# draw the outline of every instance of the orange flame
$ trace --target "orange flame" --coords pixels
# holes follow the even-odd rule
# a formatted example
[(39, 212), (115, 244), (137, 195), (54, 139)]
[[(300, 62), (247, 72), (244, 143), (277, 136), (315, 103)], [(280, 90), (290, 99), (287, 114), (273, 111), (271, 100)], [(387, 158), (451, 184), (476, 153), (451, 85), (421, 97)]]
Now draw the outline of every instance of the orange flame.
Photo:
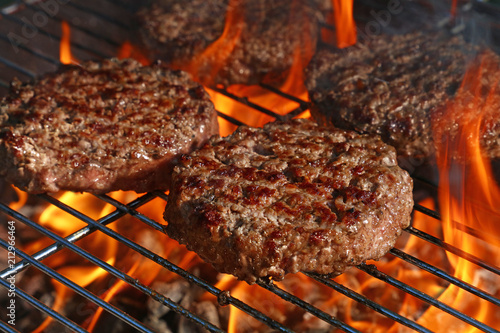
[[(127, 283), (122, 280), (119, 280), (106, 292), (104, 297), (102, 297), (104, 301), (109, 302), (121, 289), (127, 285)], [(89, 332), (93, 331), (96, 325), (98, 320), (103, 312), (103, 308), (99, 307), (94, 314), (90, 323), (87, 328)], [(141, 261), (137, 261), (134, 265), (127, 273), (129, 275), (133, 274), (139, 266), (140, 262)]]
[(14, 202), (10, 202), (9, 207), (16, 211), (18, 210), (26, 204), (27, 200), (28, 197), (26, 192), (19, 190), (17, 187), (13, 186), (12, 185), (13, 190), (14, 190), (18, 197), (18, 201)]
[(452, 0), (452, 4), (450, 12), (451, 17), (455, 17), (456, 13), (457, 4), (457, 0)]
[[(500, 233), (498, 227), (500, 220), (500, 189), (495, 182), (490, 163), (482, 150), (480, 139), (484, 133), (491, 115), (498, 112), (499, 98), (498, 81), (500, 77), (500, 63), (496, 57), (489, 53), (485, 53), (480, 57), (478, 62), (469, 69), (455, 98), (446, 105), (442, 122), (436, 121), (433, 129), (437, 136), (437, 157), (440, 170), (440, 188), (439, 197), (443, 220), (444, 238), (447, 242), (498, 267), (500, 260), (497, 254), (500, 246)], [(497, 308), (488, 302), (472, 295), (457, 287), (449, 286), (440, 299), (461, 311), (492, 327), (499, 327), (500, 321)], [(460, 279), (498, 297), (498, 289), (491, 287), (500, 283), (498, 276), (494, 275), (459, 256), (447, 254), (455, 270), (455, 275)], [(433, 329), (446, 326), (450, 331), (469, 331), (470, 329), (465, 323), (454, 320), (436, 320), (434, 311), (429, 311), (420, 320)], [(458, 125), (457, 134), (443, 129), (443, 122), (452, 122)], [(463, 228), (458, 228), (459, 224), (477, 231), (481, 237), (465, 232)]]
[(332, 44), (336, 43), (338, 48), (345, 48), (356, 44), (357, 38), (356, 27), (353, 15), (353, 0), (332, 0), (333, 8), (334, 10), (332, 14), (328, 15), (327, 19), (327, 23), (335, 25), (336, 34), (334, 35), (331, 30), (322, 29), (322, 37), (325, 42)]
[[(243, 27), (244, 20), (243, 19), (242, 6), (239, 0), (230, 0), (227, 9), (225, 26), (222, 34), (216, 41), (212, 43), (198, 56), (188, 64), (181, 64), (181, 68), (187, 71), (195, 76), (195, 78), (208, 85), (212, 85), (212, 80), (218, 72), (222, 69), (240, 38)], [(206, 68), (210, 68), (207, 74), (200, 74), (205, 72)]]
[(148, 65), (150, 62), (147, 58), (141, 51), (141, 50), (136, 47), (128, 41), (125, 41), (121, 46), (117, 57), (120, 59), (130, 58), (134, 59), (138, 61), (143, 65)]
[[(236, 97), (241, 97), (246, 101), (269, 110), (279, 115), (285, 115), (294, 110), (300, 107), (300, 104), (287, 97), (284, 97), (259, 85), (249, 85), (235, 84), (230, 86), (225, 90)], [(284, 93), (292, 96), (304, 101), (308, 101), (308, 95), (304, 83), (304, 69), (313, 55), (313, 47), (311, 39), (304, 35), (301, 39), (302, 42), (294, 49), (292, 66), (284, 75), (284, 80), (276, 89)], [(216, 109), (225, 114), (241, 122), (250, 126), (260, 127), (269, 122), (275, 120), (275, 118), (260, 111), (212, 89), (206, 88)], [(226, 136), (230, 134), (235, 130), (237, 126), (219, 117), (220, 133), (221, 136)], [(305, 111), (298, 116), (305, 118), (310, 117), (309, 111)], [(211, 54), (212, 47), (217, 50), (218, 48), (213, 45), (219, 42), (220, 39), (206, 50)], [(200, 66), (199, 60), (196, 65), (191, 64), (191, 66)], [(305, 32), (310, 29), (304, 28)]]
[(77, 59), (72, 56), (71, 47), (71, 30), (69, 25), (66, 21), (62, 21), (61, 24), (61, 30), (62, 32), (60, 46), (60, 62), (64, 64), (71, 64), (73, 63), (78, 64), (79, 62)]

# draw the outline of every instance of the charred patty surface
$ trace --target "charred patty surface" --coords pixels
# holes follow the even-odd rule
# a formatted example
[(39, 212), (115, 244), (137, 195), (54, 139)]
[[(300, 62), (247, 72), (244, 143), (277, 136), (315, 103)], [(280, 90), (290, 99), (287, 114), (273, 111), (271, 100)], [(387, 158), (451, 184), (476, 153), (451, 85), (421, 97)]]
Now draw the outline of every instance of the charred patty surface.
[[(319, 29), (317, 23), (323, 19), (322, 10), (326, 9), (325, 0), (308, 0), (304, 1), (272, 0), (263, 1), (247, 0), (242, 1), (220, 0), (201, 1), (197, 0), (163, 0), (154, 2), (151, 6), (140, 11), (139, 18), (142, 39), (149, 53), (150, 58), (168, 61), (178, 68), (185, 69), (197, 77), (206, 85), (257, 84), (267, 75), (280, 75), (291, 67), (294, 60), (309, 61), (315, 48)], [(225, 30), (225, 23), (231, 26)]]
[(117, 190), (133, 190), (140, 192), (168, 188), (172, 168), (177, 156), (200, 146), (213, 134), (218, 133), (216, 113), (207, 93), (184, 72), (170, 70), (158, 63), (150, 66), (143, 66), (136, 61), (111, 59), (100, 62), (88, 62), (80, 66), (67, 66), (32, 83), (12, 82), (11, 93), (0, 102), (0, 175), (21, 189), (32, 193), (53, 192), (61, 190), (83, 191), (102, 193)]
[(320, 123), (332, 123), (337, 127), (380, 135), (385, 142), (396, 147), (398, 154), (402, 156), (427, 157), (434, 153), (430, 116), (432, 110), (443, 105), (456, 92), (462, 81), (467, 63), (471, 58), (474, 48), (459, 37), (451, 37), (429, 32), (392, 36), (379, 36), (365, 43), (345, 50), (333, 51), (324, 49), (317, 53), (306, 70), (306, 85), (313, 105), (312, 110), (313, 117)]
[(166, 228), (168, 235), (186, 245), (221, 272), (229, 273), (252, 284), (260, 277), (271, 277), (278, 281), (288, 273), (307, 271), (323, 274), (340, 274), (349, 266), (358, 264), (368, 259), (378, 259), (390, 249), (403, 228), (409, 225), (412, 206), (412, 181), (407, 172), (397, 166), (395, 149), (385, 144), (377, 137), (318, 125), (309, 120), (294, 120), (270, 123), (261, 128), (240, 127), (232, 135), (225, 138), (214, 137), (201, 149), (181, 157), (179, 165), (175, 167), (172, 186), (164, 217), (168, 224)]

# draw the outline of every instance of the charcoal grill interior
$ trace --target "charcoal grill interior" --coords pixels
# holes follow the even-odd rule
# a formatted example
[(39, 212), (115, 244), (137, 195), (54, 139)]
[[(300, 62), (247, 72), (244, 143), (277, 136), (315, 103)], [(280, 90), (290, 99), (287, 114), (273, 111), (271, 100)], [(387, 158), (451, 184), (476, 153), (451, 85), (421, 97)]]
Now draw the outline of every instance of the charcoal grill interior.
[[(15, 220), (17, 224), (40, 234), (42, 238), (50, 239), (51, 244), (29, 255), (16, 246), (16, 264), (12, 267), (2, 264), (0, 268), (0, 283), (4, 289), (10, 289), (9, 277), (22, 278), (22, 273), (29, 269), (35, 269), (66, 286), (94, 305), (94, 309), (100, 308), (123, 324), (127, 331), (153, 332), (154, 331), (137, 316), (89, 291), (57, 272), (54, 268), (44, 264), (44, 260), (62, 251), (71, 251), (96, 267), (101, 268), (140, 294), (165, 306), (188, 320), (196, 326), (212, 332), (223, 332), (227, 329), (200, 316), (119, 268), (112, 265), (78, 245), (80, 241), (95, 233), (101, 233), (131, 249), (144, 258), (153, 262), (184, 280), (215, 296), (219, 305), (236, 307), (266, 325), (272, 330), (282, 332), (292, 332), (287, 324), (278, 322), (270, 314), (252, 307), (224, 290), (156, 254), (152, 249), (124, 236), (110, 227), (124, 216), (128, 216), (145, 228), (163, 231), (162, 221), (152, 219), (139, 210), (153, 200), (168, 201), (168, 195), (159, 191), (140, 195), (135, 200), (121, 202), (108, 195), (96, 196), (97, 200), (113, 205), (114, 210), (98, 219), (90, 218), (85, 211), (80, 211), (62, 202), (56, 196), (44, 195), (29, 196), (28, 200), (41, 202), (46, 206), (54, 206), (84, 222), (86, 226), (66, 237), (59, 236), (26, 215), (9, 207), (11, 197), (4, 194), (0, 203), (1, 216), (0, 223), (6, 225), (7, 221)], [(61, 36), (61, 22), (67, 21), (71, 28), (71, 42), (73, 55), (81, 61), (115, 56), (134, 28), (130, 23), (139, 2), (111, 0), (54, 0), (42, 2), (36, 1), (16, 2), (3, 8), (0, 17), (0, 96), (6, 93), (11, 79), (17, 77), (22, 80), (29, 80), (59, 67), (59, 47)], [(424, 302), (426, 308), (434, 307), (457, 318), (461, 322), (485, 332), (497, 332), (498, 327), (491, 327), (420, 290), (417, 285), (407, 284), (377, 268), (378, 263), (362, 264), (352, 269), (361, 271), (379, 280), (381, 284), (395, 287), (406, 295), (410, 295)], [(371, 309), (388, 320), (399, 323), (411, 331), (431, 332), (415, 320), (391, 310), (388, 306), (339, 283), (335, 279), (308, 273), (303, 273), (309, 278), (319, 284), (354, 301), (363, 309)], [(449, 270), (430, 264), (426, 258), (418, 258), (402, 250), (402, 246), (396, 246), (383, 260), (399, 260), (417, 270), (428, 272), (441, 280), (443, 287), (453, 284), (465, 292), (499, 307), (500, 299), (488, 292), (454, 277)], [(320, 319), (332, 328), (347, 332), (359, 332), (356, 328), (287, 291), (270, 281), (260, 281), (259, 287), (268, 290), (284, 301)], [(419, 238), (444, 252), (449, 252), (464, 258), (496, 276), (500, 276), (500, 268), (489, 262), (487, 258), (478, 258), (443, 241), (440, 235), (433, 235), (411, 226), (403, 234), (406, 239)], [(55, 311), (29, 292), (15, 287), (16, 299), (29, 303), (35, 311), (52, 318), (68, 331), (83, 332), (87, 330), (64, 315), (64, 311)], [(286, 94), (270, 86), (261, 85), (262, 88), (298, 103), (299, 107), (285, 115), (279, 115), (263, 106), (251, 103), (243, 96), (237, 96), (222, 88), (216, 88), (217, 92), (221, 93), (275, 119), (290, 119), (307, 110), (308, 102)], [(435, 199), (437, 190), (436, 181), (427, 170), (421, 174), (413, 173), (416, 197), (423, 194)], [(434, 219), (436, 226), (440, 225), (440, 216), (438, 212), (415, 203), (414, 211)], [(9, 325), (7, 317), (1, 316), (0, 329), (9, 332), (17, 332), (16, 326)], [(219, 116), (235, 125), (242, 125), (241, 121), (219, 112)], [(6, 251), (9, 247), (8, 236), (4, 234), (0, 240), (0, 246)], [(478, 238), (483, 237), (482, 233), (464, 228), (466, 232)], [(51, 3), (53, 7), (44, 7), (43, 3)], [(5, 193), (9, 193), (10, 188), (6, 187)]]

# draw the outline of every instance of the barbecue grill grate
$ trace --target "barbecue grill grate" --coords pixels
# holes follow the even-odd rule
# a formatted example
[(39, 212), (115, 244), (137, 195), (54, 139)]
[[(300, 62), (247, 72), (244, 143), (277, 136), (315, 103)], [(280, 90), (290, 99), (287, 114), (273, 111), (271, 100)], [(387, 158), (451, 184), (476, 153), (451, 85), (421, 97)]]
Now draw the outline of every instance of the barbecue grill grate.
[[(292, 330), (262, 312), (158, 255), (149, 249), (115, 231), (108, 226), (127, 214), (149, 227), (162, 231), (161, 221), (155, 221), (137, 210), (152, 200), (168, 200), (168, 194), (153, 191), (128, 202), (121, 202), (107, 195), (95, 196), (101, 201), (115, 206), (113, 211), (97, 220), (49, 195), (30, 196), (62, 210), (84, 222), (87, 226), (64, 238), (8, 206), (9, 202), (0, 202), (0, 209), (6, 219), (0, 223), (13, 219), (36, 231), (53, 242), (30, 256), (16, 246), (15, 253), (19, 261), (12, 267), (2, 268), (0, 275), (0, 284), (6, 289), (12, 288), (7, 278), (18, 275), (29, 267), (33, 267), (66, 286), (140, 332), (152, 332), (151, 328), (116, 306), (104, 300), (60, 274), (54, 269), (44, 264), (43, 260), (66, 248), (144, 294), (211, 332), (222, 332), (223, 330), (119, 269), (78, 246), (77, 242), (96, 232), (102, 233), (135, 251), (143, 256), (216, 297), (220, 305), (231, 305), (241, 310), (277, 331), (288, 332)], [(106, 0), (62, 1), (52, 1), (58, 5), (52, 16), (35, 2), (27, 1), (3, 9), (0, 18), (0, 95), (6, 91), (10, 79), (16, 76), (22, 80), (28, 80), (46, 72), (55, 70), (59, 65), (60, 26), (62, 21), (70, 22), (72, 30), (72, 45), (75, 56), (81, 60), (115, 56), (128, 33), (130, 18), (136, 8), (133, 1)], [(495, 327), (490, 327), (408, 284), (382, 272), (374, 265), (363, 264), (356, 268), (377, 279), (423, 301), (430, 307), (435, 307), (482, 331), (489, 332), (498, 332)], [(332, 279), (314, 274), (305, 273), (308, 277), (402, 325), (419, 332), (431, 332), (414, 320), (405, 317)], [(396, 257), (420, 270), (429, 272), (437, 277), (495, 305), (500, 307), (500, 299), (453, 276), (449, 272), (434, 266), (395, 247), (388, 256)], [(257, 284), (286, 301), (299, 307), (336, 328), (348, 332), (359, 332), (355, 328), (279, 287), (271, 281), (262, 281)], [(406, 228), (407, 237), (417, 237), (446, 251), (464, 258), (500, 277), (500, 268), (489, 264), (485, 259), (474, 256), (414, 227)], [(263, 84), (262, 88), (298, 103), (299, 107), (285, 115), (279, 115), (266, 108), (248, 101), (244, 96), (237, 96), (219, 87), (216, 91), (271, 117), (282, 120), (293, 118), (308, 109), (307, 102)], [(81, 326), (49, 307), (28, 292), (15, 287), (15, 292), (17, 296), (72, 331), (87, 332)], [(414, 175), (416, 188), (424, 188), (435, 194), (435, 185), (424, 178)], [(433, 218), (439, 223), (440, 217), (438, 212), (415, 203), (414, 210)], [(8, 333), (18, 331), (6, 321), (0, 321), (0, 328)], [(219, 112), (219, 116), (235, 125), (243, 125), (239, 120)], [(32, 22), (33, 36), (24, 31), (27, 22)], [(9, 249), (8, 239), (0, 239), (0, 247)], [(463, 231), (480, 238), (481, 234), (463, 227)], [(22, 39), (13, 40), (15, 34)], [(99, 28), (105, 26), (105, 31)]]

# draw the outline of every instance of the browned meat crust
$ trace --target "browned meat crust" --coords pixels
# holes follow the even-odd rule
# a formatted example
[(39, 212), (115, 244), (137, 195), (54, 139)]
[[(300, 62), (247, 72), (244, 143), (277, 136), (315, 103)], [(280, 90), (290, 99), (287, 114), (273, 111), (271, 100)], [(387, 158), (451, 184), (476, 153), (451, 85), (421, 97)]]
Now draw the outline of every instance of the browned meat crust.
[(324, 19), (320, 9), (325, 9), (322, 3), (326, 0), (307, 0), (235, 1), (233, 13), (237, 21), (227, 34), (225, 46), (217, 49), (226, 49), (222, 52), (212, 53), (202, 61), (196, 63), (192, 66), (188, 66), (193, 59), (200, 60), (200, 54), (223, 34), (229, 0), (211, 0), (207, 1), (193, 0), (164, 0), (155, 2), (148, 8), (139, 12), (139, 20), (142, 38), (151, 58), (165, 60), (172, 63), (175, 67), (187, 70), (197, 77), (206, 85), (257, 84), (267, 75), (280, 75), (291, 67), (294, 58), (301, 58), (306, 64), (314, 51), (319, 30), (317, 22)]
[(179, 60), (188, 61), (205, 49), (208, 45), (214, 41), (222, 34), (224, 27), (224, 21), (228, 0), (161, 0), (152, 2), (150, 6), (139, 10), (138, 17), (142, 38), (151, 59), (161, 59), (168, 62)]
[(145, 67), (133, 60), (118, 61), (114, 59), (101, 62), (88, 62), (80, 66), (67, 66), (57, 73), (48, 75), (35, 82), (24, 84), (18, 81), (13, 81), (11, 93), (0, 102), (0, 175), (21, 189), (34, 193), (68, 190), (101, 193), (117, 190), (133, 190), (140, 192), (168, 188), (171, 171), (178, 155), (199, 147), (213, 134), (219, 133), (216, 113), (208, 95), (200, 85), (192, 81), (187, 73), (169, 70), (160, 64)]
[(279, 280), (289, 273), (308, 271), (324, 274), (341, 274), (347, 266), (356, 265), (368, 259), (378, 259), (390, 249), (403, 228), (409, 225), (412, 206), (412, 181), (407, 172), (397, 166), (395, 150), (381, 141), (378, 137), (321, 126), (307, 120), (293, 120), (287, 123), (277, 122), (268, 124), (263, 128), (240, 127), (234, 134), (225, 138), (214, 137), (202, 149), (181, 157), (179, 165), (175, 167), (171, 191), (164, 216), (168, 223), (166, 230), (169, 235), (197, 253), (219, 271), (232, 274), (251, 284), (263, 276)]
[(363, 45), (357, 45), (345, 51), (333, 51), (323, 50), (317, 53), (306, 70), (306, 85), (313, 105), (312, 110), (313, 117), (320, 123), (332, 123), (337, 127), (380, 135), (385, 142), (395, 146), (399, 156), (428, 157), (434, 153), (434, 146), (431, 133), (430, 114), (433, 109), (444, 104), (448, 98), (454, 94), (460, 85), (468, 62), (476, 49), (458, 37), (449, 37), (438, 33), (426, 31), (395, 36), (380, 36)]

